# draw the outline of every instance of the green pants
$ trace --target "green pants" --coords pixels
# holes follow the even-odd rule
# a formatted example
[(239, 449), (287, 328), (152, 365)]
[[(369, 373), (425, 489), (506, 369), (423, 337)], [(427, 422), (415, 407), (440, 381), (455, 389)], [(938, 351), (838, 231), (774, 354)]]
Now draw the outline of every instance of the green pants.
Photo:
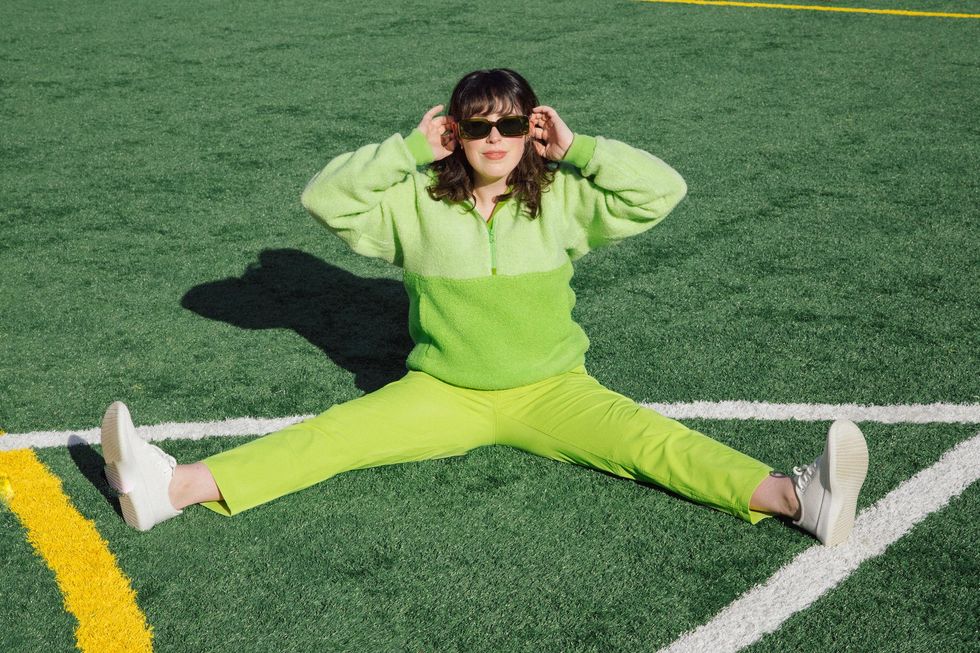
[(766, 515), (748, 509), (750, 497), (772, 468), (603, 387), (582, 368), (521, 387), (503, 390), (473, 390), (449, 385), (425, 373), (411, 370), (405, 377), (363, 397), (333, 407), (318, 416), (203, 460), (215, 478), (224, 500), (203, 504), (218, 513), (231, 515), (317, 483), (348, 470), (460, 455), (480, 446), (502, 444), (556, 460), (587, 466), (626, 478), (655, 483), (681, 495), (756, 523)]

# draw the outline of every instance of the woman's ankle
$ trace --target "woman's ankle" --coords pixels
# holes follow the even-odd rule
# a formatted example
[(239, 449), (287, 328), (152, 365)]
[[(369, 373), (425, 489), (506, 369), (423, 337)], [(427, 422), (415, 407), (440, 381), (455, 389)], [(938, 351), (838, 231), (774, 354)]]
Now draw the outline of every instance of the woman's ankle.
[(799, 501), (794, 488), (792, 479), (784, 474), (777, 472), (772, 472), (758, 487), (750, 500), (750, 509), (777, 516), (781, 516), (798, 520), (800, 508)]
[(179, 465), (175, 468), (168, 492), (170, 501), (175, 509), (181, 510), (187, 506), (208, 501), (216, 501), (221, 499), (221, 494), (211, 473), (207, 466), (200, 462), (190, 464)]

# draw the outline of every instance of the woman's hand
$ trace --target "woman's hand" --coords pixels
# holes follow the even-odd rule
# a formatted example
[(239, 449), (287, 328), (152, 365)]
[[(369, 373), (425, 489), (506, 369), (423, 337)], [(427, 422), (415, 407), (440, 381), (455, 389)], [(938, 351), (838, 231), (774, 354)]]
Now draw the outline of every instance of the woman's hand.
[(457, 143), (452, 126), (452, 119), (447, 116), (436, 116), (445, 106), (440, 104), (430, 109), (423, 117), (417, 128), (425, 135), (434, 155), (434, 160), (438, 161), (450, 155), (455, 149)]
[(550, 160), (557, 161), (561, 160), (567, 152), (572, 143), (573, 133), (561, 119), (555, 109), (547, 106), (538, 106), (533, 109), (530, 118), (530, 135), (535, 149), (538, 154)]

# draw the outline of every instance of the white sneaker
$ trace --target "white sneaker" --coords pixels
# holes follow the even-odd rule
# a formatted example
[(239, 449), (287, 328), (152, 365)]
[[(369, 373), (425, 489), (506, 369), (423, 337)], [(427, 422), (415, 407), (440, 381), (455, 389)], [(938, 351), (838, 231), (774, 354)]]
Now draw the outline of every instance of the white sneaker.
[(859, 428), (853, 422), (846, 420), (837, 420), (830, 427), (824, 451), (814, 462), (804, 468), (796, 467), (793, 471), (793, 482), (801, 509), (800, 518), (794, 524), (811, 533), (822, 543), (829, 546), (840, 544), (847, 540), (854, 524), (857, 500), (867, 472), (868, 464), (868, 453), (865, 440)]
[(129, 525), (141, 531), (148, 531), (156, 524), (183, 513), (174, 508), (169, 499), (169, 487), (177, 461), (160, 449), (137, 436), (127, 406), (121, 402), (114, 402), (109, 406), (102, 421), (101, 440), (105, 462), (105, 474), (111, 486), (121, 495), (119, 499), (124, 519)]

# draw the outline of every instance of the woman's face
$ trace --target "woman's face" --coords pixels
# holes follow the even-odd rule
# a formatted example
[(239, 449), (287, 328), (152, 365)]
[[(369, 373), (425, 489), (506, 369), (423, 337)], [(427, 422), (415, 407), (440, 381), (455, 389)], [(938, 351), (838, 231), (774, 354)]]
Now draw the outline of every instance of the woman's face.
[[(491, 184), (507, 177), (519, 163), (523, 155), (527, 136), (509, 137), (502, 137), (494, 126), (489, 135), (482, 139), (459, 139), (466, 157), (474, 172), (474, 181), (477, 186)], [(518, 115), (520, 111), (512, 110), (504, 113), (495, 112), (478, 114), (472, 117), (481, 117), (493, 122), (506, 115)]]

